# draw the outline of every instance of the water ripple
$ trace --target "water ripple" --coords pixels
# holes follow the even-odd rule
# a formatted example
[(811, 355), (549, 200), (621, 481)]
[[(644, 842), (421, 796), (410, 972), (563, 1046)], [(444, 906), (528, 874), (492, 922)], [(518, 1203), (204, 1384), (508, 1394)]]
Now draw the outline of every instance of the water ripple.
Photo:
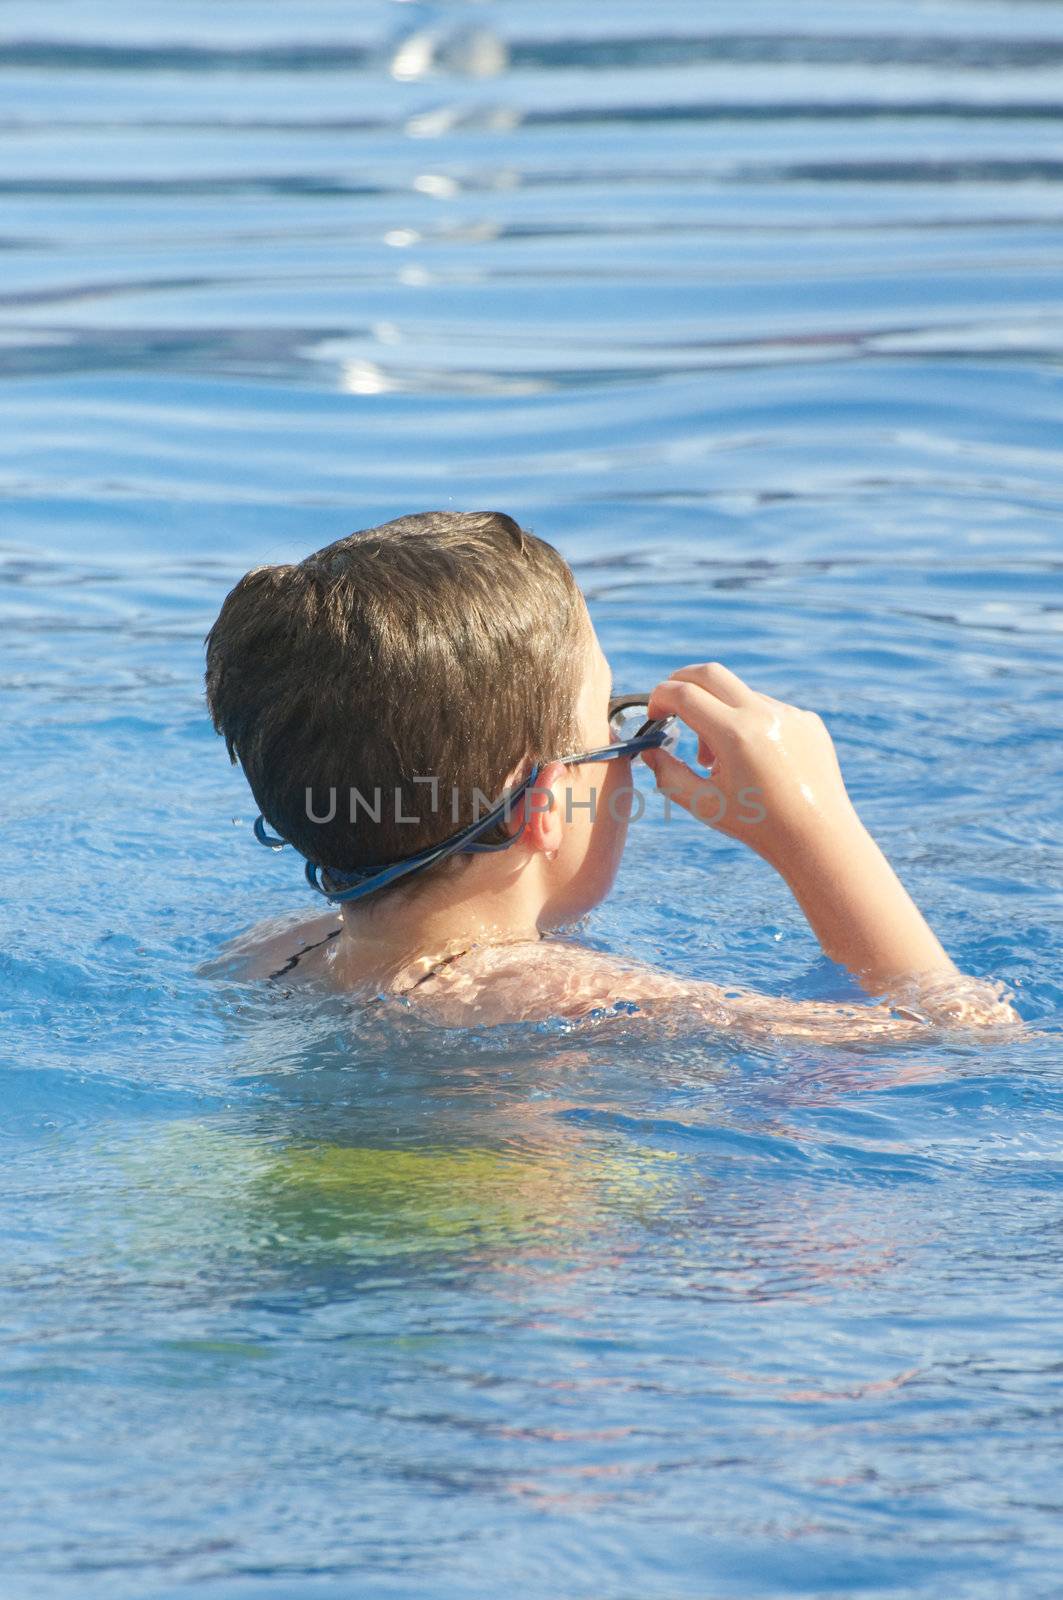
[[(160, 1592), (482, 1597), (497, 1574), (529, 1600), (628, 1591), (648, 1600), (953, 1589), (966, 1600), (1056, 1592), (1060, 1226), (1060, 617), (1063, 28), (1057, 6), (999, 1), (664, 1), (415, 3), (7, 0), (2, 25), (0, 728), (3, 786), (0, 993), (8, 1049), (1, 1130), (3, 1569), (12, 1592), (88, 1600)], [(1032, 1029), (1005, 1046), (745, 1047), (681, 1017), (447, 1035), (198, 975), (240, 925), (304, 905), (296, 874), (266, 873), (249, 835), (253, 803), (211, 731), (202, 702), (202, 638), (239, 574), (413, 509), (505, 508), (571, 557), (619, 683), (653, 684), (683, 661), (721, 658), (764, 690), (823, 712), (860, 811), (963, 969), (1006, 979)], [(707, 979), (819, 1000), (854, 1000), (774, 874), (728, 840), (663, 816), (643, 773), (643, 799), (616, 892), (584, 930), (593, 943)]]

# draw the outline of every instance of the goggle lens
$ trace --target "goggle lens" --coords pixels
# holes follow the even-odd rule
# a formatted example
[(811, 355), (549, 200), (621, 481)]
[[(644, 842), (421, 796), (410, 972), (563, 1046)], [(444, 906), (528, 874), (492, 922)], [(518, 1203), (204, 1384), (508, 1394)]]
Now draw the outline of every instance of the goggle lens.
[[(647, 703), (631, 703), (615, 710), (610, 717), (609, 725), (613, 741), (619, 743), (627, 743), (637, 738), (650, 718), (649, 708)], [(661, 747), (668, 751), (674, 751), (679, 741), (679, 727), (676, 719), (670, 718), (664, 731), (665, 737)]]

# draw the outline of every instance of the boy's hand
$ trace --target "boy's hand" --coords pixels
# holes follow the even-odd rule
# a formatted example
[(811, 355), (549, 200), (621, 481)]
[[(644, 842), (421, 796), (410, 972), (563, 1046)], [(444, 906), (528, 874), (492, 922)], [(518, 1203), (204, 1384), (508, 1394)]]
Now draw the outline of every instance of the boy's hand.
[(756, 692), (724, 666), (714, 663), (683, 668), (653, 690), (649, 710), (652, 718), (675, 714), (699, 736), (699, 760), (712, 771), (706, 779), (662, 749), (645, 752), (644, 759), (654, 772), (659, 789), (718, 830), (746, 843), (782, 873), (828, 957), (847, 966), (871, 993), (892, 995), (917, 1006), (923, 1020), (991, 1028), (1019, 1025), (1021, 1020), (1002, 996), (999, 985), (962, 978), (857, 815), (845, 788), (830, 736), (819, 717)]
[(847, 794), (830, 735), (819, 717), (751, 689), (741, 678), (718, 662), (684, 667), (654, 689), (649, 708), (651, 718), (675, 714), (699, 736), (699, 761), (712, 771), (707, 779), (664, 750), (647, 751), (643, 758), (653, 771), (660, 789), (705, 823), (748, 845), (785, 875), (790, 856), (833, 838), (840, 848), (846, 834), (862, 828)]

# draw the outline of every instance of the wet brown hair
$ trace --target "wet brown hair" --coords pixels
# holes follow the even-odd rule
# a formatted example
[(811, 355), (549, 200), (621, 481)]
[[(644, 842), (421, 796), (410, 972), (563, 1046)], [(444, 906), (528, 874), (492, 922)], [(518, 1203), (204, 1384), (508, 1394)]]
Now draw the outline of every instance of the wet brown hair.
[[(311, 862), (345, 871), (402, 859), (445, 838), (476, 816), (475, 790), (497, 798), (515, 767), (554, 759), (577, 744), (576, 707), (589, 643), (585, 608), (573, 575), (558, 551), (502, 513), (437, 511), (406, 516), (339, 540), (296, 564), (254, 568), (231, 590), (207, 639), (206, 689), (211, 717), (234, 762), (239, 761), (266, 822)], [(350, 819), (352, 788), (363, 798)], [(438, 778), (438, 806), (427, 781)], [(334, 789), (335, 815), (325, 821)]]

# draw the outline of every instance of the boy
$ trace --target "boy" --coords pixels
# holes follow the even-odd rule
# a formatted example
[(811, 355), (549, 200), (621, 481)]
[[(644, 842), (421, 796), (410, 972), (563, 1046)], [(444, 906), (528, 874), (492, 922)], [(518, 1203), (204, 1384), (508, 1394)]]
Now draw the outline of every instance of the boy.
[[(233, 947), (249, 975), (297, 977), (369, 999), (402, 995), (434, 1021), (456, 1026), (584, 1014), (621, 1003), (677, 1011), (727, 1027), (821, 1038), (917, 1037), (930, 1021), (998, 1029), (1020, 1021), (992, 985), (961, 978), (858, 817), (847, 795), (829, 734), (818, 717), (756, 692), (720, 663), (684, 667), (655, 688), (640, 709), (615, 705), (608, 664), (571, 571), (556, 550), (501, 513), (436, 512), (407, 516), (336, 542), (296, 565), (254, 569), (231, 591), (207, 640), (207, 696), (215, 727), (246, 774), (262, 816), (255, 829), (263, 843), (290, 843), (306, 860), (308, 878), (340, 908), (307, 921), (256, 928)], [(548, 937), (598, 904), (612, 885), (626, 840), (635, 758), (646, 761), (666, 798), (754, 850), (785, 878), (829, 958), (846, 964), (865, 988), (893, 1005), (840, 1006), (783, 1001), (685, 979)], [(702, 777), (665, 748), (673, 718), (697, 733)]]

